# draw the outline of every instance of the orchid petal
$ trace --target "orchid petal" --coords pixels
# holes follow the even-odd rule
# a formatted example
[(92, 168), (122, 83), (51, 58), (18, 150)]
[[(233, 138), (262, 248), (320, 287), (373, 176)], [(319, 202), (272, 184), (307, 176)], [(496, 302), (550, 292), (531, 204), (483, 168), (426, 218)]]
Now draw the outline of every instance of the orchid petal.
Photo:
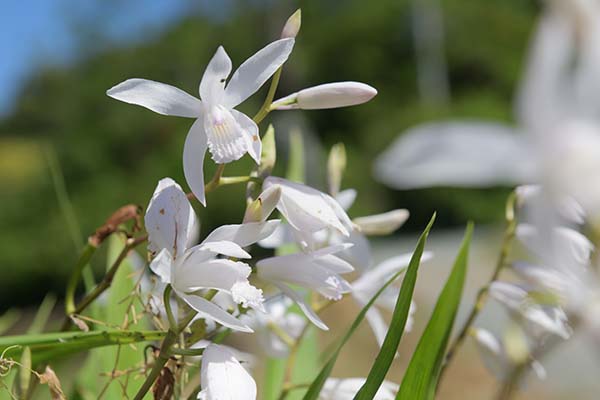
[(228, 328), (238, 331), (250, 333), (254, 331), (245, 324), (215, 304), (199, 296), (193, 295), (188, 295), (178, 291), (177, 294), (193, 309), (198, 313), (200, 317), (207, 318), (215, 321)]
[(171, 271), (173, 260), (171, 254), (168, 249), (162, 249), (152, 261), (149, 266), (152, 271), (160, 278), (161, 282), (166, 283), (171, 283)]
[(179, 185), (170, 178), (160, 180), (150, 201), (144, 219), (149, 238), (149, 249), (153, 252), (157, 252), (163, 249), (167, 249), (173, 258), (182, 257), (185, 251), (197, 238), (199, 224), (195, 213), (185, 194)]
[(192, 126), (185, 140), (183, 155), (183, 162), (184, 174), (188, 185), (199, 202), (205, 206), (206, 204), (203, 169), (204, 156), (207, 148), (207, 138), (203, 126), (202, 120), (198, 119)]
[(241, 128), (248, 142), (247, 150), (250, 155), (258, 165), (260, 162), (262, 148), (262, 144), (260, 136), (258, 127), (254, 121), (246, 115), (236, 110), (231, 110), (231, 112), (236, 121)]
[(293, 300), (297, 304), (308, 319), (316, 326), (321, 329), (326, 331), (330, 329), (327, 326), (319, 317), (314, 311), (306, 302), (299, 293), (298, 293), (290, 287), (282, 283), (274, 283), (284, 294)]
[(251, 258), (251, 255), (244, 250), (237, 244), (233, 242), (224, 240), (222, 241), (213, 241), (209, 242), (205, 241), (199, 246), (204, 250), (207, 250), (217, 254), (226, 255), (224, 256), (239, 258)]
[(288, 58), (294, 46), (294, 39), (289, 38), (275, 41), (260, 50), (242, 64), (234, 73), (225, 90), (224, 100), (223, 104), (230, 108), (234, 108), (256, 92), (275, 72)]
[(418, 126), (401, 135), (399, 139), (377, 159), (375, 167), (376, 177), (382, 182), (396, 189), (411, 189), (438, 186), (483, 187), (505, 184), (518, 184), (535, 180), (535, 164), (528, 143), (523, 135), (516, 134), (512, 128), (498, 124), (479, 122), (457, 121), (445, 123), (432, 123)]
[(177, 269), (174, 285), (181, 290), (191, 291), (203, 288), (223, 290), (230, 293), (233, 285), (239, 281), (246, 281), (251, 272), (251, 268), (247, 264), (226, 259), (213, 259), (199, 263), (195, 263), (193, 254), (184, 260), (184, 264)]
[(272, 235), (279, 224), (280, 220), (269, 220), (271, 221), (259, 222), (252, 222), (234, 225), (224, 225), (211, 232), (206, 238), (203, 243), (206, 242), (223, 241), (224, 240), (233, 242), (242, 247), (245, 247)]
[(206, 400), (255, 400), (257, 395), (257, 390), (256, 383), (252, 377), (240, 363), (236, 358), (234, 353), (227, 347), (215, 344), (210, 344), (203, 352), (201, 368), (201, 380), (202, 390), (198, 396), (199, 399)]
[(199, 89), (201, 99), (210, 106), (216, 105), (221, 103), (224, 93), (225, 83), (232, 69), (232, 64), (231, 60), (222, 46), (219, 47), (207, 66), (202, 78)]
[(149, 80), (135, 78), (129, 79), (113, 87), (107, 91), (107, 95), (118, 100), (131, 104), (139, 105), (163, 115), (177, 116), (194, 118), (200, 116), (202, 109), (202, 102), (198, 99), (179, 89), (173, 86)]

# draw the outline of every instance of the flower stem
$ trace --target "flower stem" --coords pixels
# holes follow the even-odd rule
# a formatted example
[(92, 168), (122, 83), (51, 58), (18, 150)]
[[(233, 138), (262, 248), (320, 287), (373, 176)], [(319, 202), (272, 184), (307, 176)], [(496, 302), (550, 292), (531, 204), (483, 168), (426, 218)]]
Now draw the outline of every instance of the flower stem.
[(281, 66), (274, 74), (272, 78), (268, 93), (263, 104), (257, 113), (253, 118), (254, 122), (258, 124), (266, 117), (271, 110), (271, 105), (273, 101), (277, 87), (278, 87), (282, 69)]
[(446, 355), (444, 363), (440, 372), (439, 382), (441, 382), (452, 360), (468, 335), (470, 329), (486, 303), (490, 285), (497, 280), (503, 268), (507, 265), (507, 261), (515, 234), (517, 223), (515, 216), (515, 211), (516, 193), (513, 191), (509, 196), (506, 203), (505, 214), (506, 227), (504, 233), (500, 252), (493, 274), (484, 286), (478, 291), (474, 305), (454, 341), (450, 346)]

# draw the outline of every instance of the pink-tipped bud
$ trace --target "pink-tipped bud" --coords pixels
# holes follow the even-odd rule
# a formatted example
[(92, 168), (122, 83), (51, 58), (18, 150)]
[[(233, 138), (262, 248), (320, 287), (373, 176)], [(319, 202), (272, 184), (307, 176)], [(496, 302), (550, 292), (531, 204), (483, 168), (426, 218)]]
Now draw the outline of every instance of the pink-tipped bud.
[(300, 30), (301, 24), (301, 11), (302, 10), (298, 9), (289, 17), (285, 24), (281, 34), (281, 39), (290, 38), (295, 38)]

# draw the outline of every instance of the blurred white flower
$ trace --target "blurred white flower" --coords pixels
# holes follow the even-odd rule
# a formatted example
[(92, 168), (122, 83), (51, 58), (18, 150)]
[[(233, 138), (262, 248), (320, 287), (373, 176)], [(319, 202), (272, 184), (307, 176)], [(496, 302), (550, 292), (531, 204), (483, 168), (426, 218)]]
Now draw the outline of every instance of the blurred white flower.
[(349, 245), (335, 245), (327, 247), (318, 250), (268, 258), (258, 261), (256, 265), (257, 273), (260, 278), (275, 285), (287, 296), (296, 302), (309, 319), (317, 326), (324, 330), (329, 329), (304, 300), (302, 295), (291, 288), (288, 284), (297, 285), (317, 292), (331, 300), (340, 300), (343, 294), (351, 292), (351, 285), (339, 275), (352, 272), (353, 268), (349, 263), (334, 255)]
[(377, 94), (377, 90), (366, 84), (358, 82), (334, 82), (320, 85), (304, 89), (273, 102), (271, 108), (277, 110), (302, 109), (308, 110), (313, 109), (327, 109), (344, 107), (361, 104), (369, 101)]
[(248, 400), (255, 400), (257, 396), (257, 390), (256, 383), (252, 377), (236, 358), (234, 353), (227, 347), (216, 344), (210, 344), (205, 349), (202, 356), (201, 369), (201, 385), (202, 389), (197, 398), (201, 400), (219, 400), (223, 399)]
[(489, 288), (489, 295), (505, 306), (510, 311), (523, 317), (527, 323), (526, 332), (531, 334), (535, 338), (542, 339), (545, 334), (553, 334), (567, 340), (571, 335), (572, 331), (568, 323), (566, 314), (558, 305), (546, 304), (541, 304), (535, 299), (536, 294), (533, 289), (529, 289), (523, 286), (505, 282), (496, 281), (491, 284)]
[[(504, 344), (498, 338), (488, 331), (480, 328), (472, 328), (470, 334), (476, 341), (482, 359), (486, 367), (498, 380), (502, 381), (506, 380), (515, 363), (512, 359)], [(545, 369), (537, 360), (530, 360), (529, 366), (539, 379), (545, 379), (546, 375)]]
[(293, 230), (294, 235), (303, 247), (310, 247), (313, 241), (312, 236), (317, 232), (328, 228), (333, 229), (345, 236), (349, 236), (349, 232), (352, 228), (352, 223), (343, 208), (331, 196), (305, 185), (289, 181), (285, 179), (271, 176), (264, 180), (263, 187), (266, 191), (272, 187), (280, 187), (281, 195), (276, 207)]
[(221, 45), (206, 68), (199, 87), (199, 91), (202, 101), (175, 87), (161, 83), (142, 79), (129, 79), (106, 91), (109, 96), (128, 103), (140, 105), (160, 114), (196, 118), (186, 138), (183, 155), (183, 162), (185, 177), (192, 191), (201, 203), (205, 205), (203, 166), (204, 154), (208, 148), (215, 163), (226, 163), (239, 159), (247, 152), (259, 164), (261, 153), (261, 142), (257, 125), (246, 115), (233, 109), (257, 91), (287, 59), (294, 45), (294, 39), (289, 38), (276, 41), (263, 48), (243, 63), (235, 72), (227, 84), (226, 83), (232, 68), (231, 60)]
[(241, 248), (270, 235), (279, 221), (222, 226), (211, 233), (201, 244), (190, 247), (197, 233), (190, 227), (197, 227), (197, 222), (193, 210), (185, 194), (177, 184), (169, 177), (160, 181), (147, 209), (145, 221), (149, 234), (149, 248), (154, 252), (158, 251), (150, 265), (151, 270), (165, 283), (171, 284), (176, 294), (180, 297), (202, 317), (212, 319), (229, 328), (249, 332), (251, 329), (218, 305), (194, 293), (202, 289), (214, 289), (229, 295), (236, 304), (262, 310), (262, 291), (249, 284), (248, 278), (252, 269), (245, 263), (217, 257), (217, 255), (239, 258), (250, 258), (249, 254)]
[(566, 1), (562, 2), (547, 2), (547, 10), (543, 13), (533, 38), (524, 78), (519, 91), (516, 114), (519, 125), (517, 129), (494, 122), (457, 121), (425, 124), (411, 129), (400, 137), (376, 162), (376, 176), (383, 182), (395, 188), (404, 189), (438, 186), (457, 186), (476, 187), (537, 182), (549, 188), (551, 196), (560, 195), (554, 200), (560, 205), (564, 196), (572, 196), (593, 218), (600, 215), (600, 82), (596, 77), (600, 64), (600, 3), (593, 1)]
[[(319, 400), (352, 400), (367, 379), (360, 377), (362, 378), (328, 378), (325, 383), (319, 395)], [(373, 398), (375, 400), (394, 400), (400, 387), (396, 384), (388, 381), (384, 381)]]

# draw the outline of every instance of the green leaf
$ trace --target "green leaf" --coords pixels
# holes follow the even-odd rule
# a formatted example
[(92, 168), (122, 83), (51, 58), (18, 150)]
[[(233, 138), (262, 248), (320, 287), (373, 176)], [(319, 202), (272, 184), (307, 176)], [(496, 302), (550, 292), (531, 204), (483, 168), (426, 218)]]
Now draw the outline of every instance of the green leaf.
[(286, 358), (276, 358), (270, 357), (266, 359), (265, 368), (265, 372), (264, 372), (262, 388), (263, 393), (261, 398), (265, 400), (276, 400), (281, 392), (285, 372)]
[[(385, 283), (362, 309), (357, 316), (351, 326), (342, 338), (335, 350), (333, 354), (321, 370), (318, 376), (311, 384), (303, 399), (305, 400), (316, 400), (318, 397), (326, 380), (329, 376), (334, 366), (340, 351), (358, 327), (364, 318), (367, 312), (377, 299), (405, 270), (401, 270), (396, 273)], [(430, 230), (435, 220), (435, 214), (434, 214), (419, 239), (414, 253), (422, 253)]]
[(388, 331), (386, 334), (384, 341), (364, 384), (354, 398), (355, 399), (365, 400), (374, 398), (374, 397), (385, 378), (394, 358), (404, 331), (409, 312), (421, 259), (424, 248), (424, 241), (417, 246), (411, 258), (403, 280)]
[(468, 253), (473, 229), (473, 225), (469, 222), (457, 257), (449, 277), (438, 299), (434, 310), (422, 336), (419, 341), (403, 379), (396, 399), (411, 400), (430, 400), (434, 399), (440, 371), (449, 337), (460, 301), (467, 268)]

